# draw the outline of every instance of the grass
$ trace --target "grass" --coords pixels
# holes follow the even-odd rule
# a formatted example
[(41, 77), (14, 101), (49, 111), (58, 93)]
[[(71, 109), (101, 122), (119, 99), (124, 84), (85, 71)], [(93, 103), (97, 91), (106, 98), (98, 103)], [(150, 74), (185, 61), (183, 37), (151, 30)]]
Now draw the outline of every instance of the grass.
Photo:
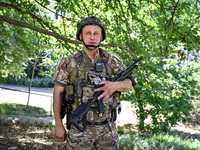
[(0, 114), (15, 115), (29, 116), (34, 117), (44, 117), (48, 116), (49, 112), (47, 111), (43, 108), (38, 107), (34, 106), (28, 106), (27, 108), (27, 105), (15, 103), (7, 102), (2, 102), (4, 103), (0, 103)]
[(166, 132), (154, 134), (153, 135), (147, 132), (141, 133), (137, 131), (133, 131), (131, 130), (135, 128), (134, 125), (128, 124), (122, 127), (118, 127), (118, 129), (120, 140), (120, 150), (200, 150), (200, 135), (198, 134), (192, 134), (194, 135), (184, 133), (182, 132), (172, 131), (165, 133)]
[(141, 149), (156, 150), (179, 150), (199, 150), (200, 148), (200, 139), (191, 139), (182, 135), (180, 135), (172, 133), (160, 133), (158, 134), (153, 135), (149, 136), (136, 134), (130, 134), (120, 135), (120, 149), (123, 150), (137, 150)]

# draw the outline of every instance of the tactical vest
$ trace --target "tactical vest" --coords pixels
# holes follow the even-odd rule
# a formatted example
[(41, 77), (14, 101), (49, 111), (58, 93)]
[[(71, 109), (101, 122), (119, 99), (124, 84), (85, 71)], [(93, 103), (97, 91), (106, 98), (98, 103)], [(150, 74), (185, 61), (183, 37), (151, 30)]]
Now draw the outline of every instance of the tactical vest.
[[(71, 55), (71, 59), (72, 58), (70, 62), (67, 66), (70, 71), (69, 72), (69, 81), (66, 86), (66, 99), (68, 99), (72, 97), (74, 98), (74, 102), (72, 105), (72, 112), (75, 111), (82, 102), (87, 103), (88, 99), (92, 97), (94, 93), (94, 91), (99, 81), (104, 80), (110, 79), (113, 73), (112, 68), (110, 64), (108, 64), (108, 60), (109, 60), (111, 55), (107, 52), (101, 49), (99, 49), (100, 56), (98, 61), (93, 63), (89, 62), (88, 64), (83, 57), (83, 51), (77, 51), (73, 54)], [(116, 92), (109, 97), (105, 102), (104, 100), (104, 112), (103, 116), (99, 116), (96, 112), (98, 107), (96, 102), (94, 102), (91, 106), (90, 110), (87, 115), (87, 121), (92, 122), (102, 122), (106, 120), (106, 119), (111, 120), (112, 120), (112, 118), (111, 111), (116, 108), (119, 100), (120, 94), (119, 92)], [(99, 69), (98, 68), (98, 64), (100, 64), (101, 65)]]

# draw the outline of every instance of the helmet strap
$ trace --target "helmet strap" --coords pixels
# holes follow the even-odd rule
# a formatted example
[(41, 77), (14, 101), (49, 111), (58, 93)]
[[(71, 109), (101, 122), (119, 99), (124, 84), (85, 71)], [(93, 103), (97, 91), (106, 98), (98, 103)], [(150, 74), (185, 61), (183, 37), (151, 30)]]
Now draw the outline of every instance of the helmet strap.
[[(95, 50), (98, 46), (99, 48), (99, 46), (101, 42), (101, 39), (98, 45), (97, 46), (93, 45), (86, 45), (82, 37), (82, 40), (81, 40), (86, 48), (90, 50)], [(94, 49), (93, 49), (89, 47), (94, 47)]]

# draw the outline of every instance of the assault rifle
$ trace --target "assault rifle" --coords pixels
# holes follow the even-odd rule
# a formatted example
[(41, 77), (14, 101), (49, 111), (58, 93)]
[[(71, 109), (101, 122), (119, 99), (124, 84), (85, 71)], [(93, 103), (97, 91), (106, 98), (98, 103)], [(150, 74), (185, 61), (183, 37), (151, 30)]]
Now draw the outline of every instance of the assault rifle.
[[(86, 130), (86, 125), (87, 123), (86, 118), (87, 114), (90, 109), (91, 104), (96, 101), (98, 104), (98, 113), (100, 117), (104, 112), (104, 108), (103, 99), (102, 97), (99, 101), (98, 98), (104, 91), (98, 91), (97, 93), (96, 91), (92, 97), (93, 98), (88, 99), (88, 102), (86, 103), (83, 102), (72, 114), (71, 123), (72, 124), (78, 129), (83, 132), (84, 131)], [(114, 77), (109, 79), (108, 81), (114, 82), (117, 81), (121, 81), (127, 78), (129, 78), (131, 79), (134, 86), (136, 85), (136, 83), (131, 75), (133, 70), (138, 68), (138, 66), (136, 64), (143, 59), (142, 57), (135, 61), (134, 62), (134, 63), (126, 69)], [(98, 86), (101, 87), (105, 85), (103, 85)]]

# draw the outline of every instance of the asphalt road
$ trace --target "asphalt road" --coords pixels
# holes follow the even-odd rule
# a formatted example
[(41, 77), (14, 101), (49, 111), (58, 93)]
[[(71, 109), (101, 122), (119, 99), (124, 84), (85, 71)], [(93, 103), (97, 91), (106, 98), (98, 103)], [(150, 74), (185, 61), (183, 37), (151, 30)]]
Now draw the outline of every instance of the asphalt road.
[[(4, 85), (0, 84), (0, 103), (5, 102), (13, 102), (17, 103), (24, 104), (26, 105), (28, 100), (28, 87), (12, 85)], [(42, 107), (50, 111), (52, 111), (53, 93), (53, 88), (36, 88), (32, 87), (31, 89), (31, 93), (30, 98), (29, 105), (34, 106)], [(119, 116), (118, 114), (117, 122), (123, 125), (123, 124), (128, 123), (136, 123), (137, 121), (135, 111), (133, 107), (131, 106), (131, 102), (129, 101), (122, 101), (121, 103), (122, 107), (122, 111)]]

